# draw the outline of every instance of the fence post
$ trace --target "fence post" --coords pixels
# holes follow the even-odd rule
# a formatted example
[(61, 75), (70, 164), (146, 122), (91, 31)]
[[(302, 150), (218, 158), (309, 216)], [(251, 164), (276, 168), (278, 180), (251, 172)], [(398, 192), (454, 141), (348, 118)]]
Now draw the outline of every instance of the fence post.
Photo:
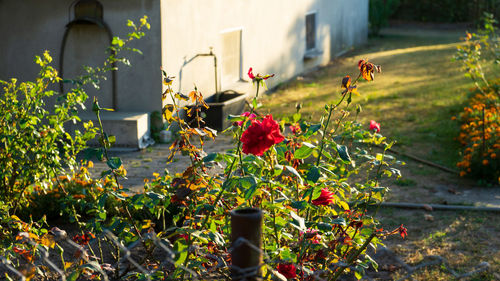
[(233, 249), (231, 253), (232, 264), (231, 275), (232, 280), (257, 280), (261, 273), (260, 267), (262, 263), (262, 211), (257, 208), (244, 208), (231, 211), (232, 245)]

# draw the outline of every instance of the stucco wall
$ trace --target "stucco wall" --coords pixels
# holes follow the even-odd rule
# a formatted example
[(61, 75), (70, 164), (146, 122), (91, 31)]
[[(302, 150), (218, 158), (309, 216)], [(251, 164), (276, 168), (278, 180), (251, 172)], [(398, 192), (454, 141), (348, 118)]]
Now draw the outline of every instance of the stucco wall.
[[(276, 73), (276, 77), (267, 83), (272, 87), (316, 66), (326, 64), (336, 55), (354, 45), (358, 45), (366, 41), (368, 30), (368, 0), (207, 0), (100, 0), (104, 7), (104, 21), (108, 23), (115, 36), (124, 37), (129, 30), (126, 24), (127, 19), (137, 20), (144, 14), (148, 15), (151, 28), (144, 39), (131, 46), (142, 50), (145, 55), (129, 54), (133, 68), (121, 66), (117, 76), (118, 111), (146, 111), (161, 110), (161, 66), (171, 75), (175, 77), (173, 88), (187, 94), (196, 84), (206, 97), (214, 94), (214, 72), (213, 59), (206, 57), (197, 59), (183, 67), (185, 62), (197, 54), (209, 52), (209, 47), (213, 47), (218, 59), (218, 84), (221, 89), (235, 89), (248, 93), (255, 92), (246, 74), (249, 67), (260, 73)], [(59, 67), (59, 54), (65, 26), (73, 17), (73, 11), (67, 10), (73, 1), (63, 0), (0, 0), (0, 80), (16, 77), (22, 80), (34, 79), (38, 69), (33, 62), (33, 57), (48, 49), (54, 58), (54, 65)], [(80, 44), (71, 37), (80, 38), (76, 29), (69, 37), (65, 57), (65, 74), (77, 74), (80, 63), (88, 60), (88, 65), (99, 65), (107, 38), (102, 32)], [(228, 81), (222, 77), (223, 46), (221, 32), (241, 29), (241, 77), (248, 82)], [(303, 60), (306, 49), (305, 15), (310, 12), (317, 12), (316, 37), (317, 47), (322, 53), (311, 60)], [(110, 84), (104, 84), (101, 96), (110, 91)], [(96, 48), (90, 48), (88, 40), (95, 40)], [(104, 106), (110, 101), (103, 97)]]
[[(222, 47), (221, 32), (233, 29), (242, 29), (242, 78), (248, 80), (246, 73), (250, 66), (258, 73), (276, 73), (276, 77), (269, 81), (268, 85), (272, 87), (318, 65), (325, 65), (336, 55), (354, 45), (358, 45), (366, 41), (368, 30), (368, 0), (252, 0), (234, 0), (230, 1), (222, 0), (162, 0), (162, 65), (170, 75), (177, 76), (173, 88), (185, 92), (190, 91), (195, 83), (206, 96), (212, 95), (214, 86), (213, 63), (209, 58), (198, 59), (183, 67), (184, 62), (199, 53), (208, 53), (209, 47), (213, 47), (218, 59), (222, 59), (221, 51)], [(305, 14), (317, 11), (317, 47), (323, 53), (315, 58), (308, 60), (303, 60), (306, 49)], [(220, 64), (219, 66), (219, 78), (222, 83), (222, 89), (235, 88), (253, 93), (251, 82), (229, 84), (220, 78)]]
[[(0, 79), (4, 80), (15, 77), (21, 80), (32, 80), (39, 70), (33, 62), (34, 56), (42, 54), (44, 50), (49, 50), (54, 59), (53, 65), (59, 68), (59, 55), (65, 26), (73, 17), (73, 10), (67, 10), (73, 1), (63, 0), (0, 0), (0, 67)], [(117, 109), (121, 111), (146, 111), (161, 110), (160, 98), (161, 94), (161, 74), (159, 70), (161, 65), (160, 18), (160, 0), (100, 0), (104, 8), (104, 20), (110, 27), (114, 36), (125, 37), (129, 30), (126, 24), (128, 19), (136, 21), (144, 15), (148, 15), (151, 26), (145, 38), (130, 45), (143, 51), (144, 55), (132, 54), (126, 54), (130, 59), (132, 68), (121, 65), (117, 75), (117, 86), (118, 98)], [(98, 65), (102, 62), (106, 41), (106, 36), (96, 28), (81, 27), (80, 31), (87, 31), (96, 32), (96, 37), (85, 37), (91, 40), (95, 40), (99, 44), (94, 48), (90, 48), (85, 39), (81, 44), (73, 40), (74, 38), (86, 39), (78, 35), (79, 29), (72, 30), (68, 39), (64, 63), (66, 78), (70, 78), (69, 74), (76, 73), (79, 66), (79, 62), (88, 61), (88, 65)], [(103, 92), (110, 91), (110, 85), (103, 84)], [(74, 54), (80, 54), (81, 58), (75, 58)]]

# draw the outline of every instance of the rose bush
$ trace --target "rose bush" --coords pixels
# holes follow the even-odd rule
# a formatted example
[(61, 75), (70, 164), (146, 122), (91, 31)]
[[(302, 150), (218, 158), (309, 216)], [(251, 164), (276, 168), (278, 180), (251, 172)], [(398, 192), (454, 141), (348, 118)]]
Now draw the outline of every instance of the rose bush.
[[(172, 78), (163, 72), (165, 106), (162, 113), (170, 128), (174, 124), (180, 129), (166, 160), (171, 162), (179, 152), (190, 160), (183, 173), (173, 175), (167, 172), (145, 183), (143, 192), (132, 193), (120, 184), (126, 174), (120, 159), (108, 154), (113, 142), (99, 123), (99, 137), (102, 147), (88, 152), (109, 166), (99, 180), (88, 179), (86, 169), (77, 177), (55, 178), (55, 191), (50, 193), (64, 209), (64, 213), (78, 226), (77, 233), (69, 234), (80, 246), (73, 256), (73, 262), (67, 263), (55, 235), (62, 236), (63, 230), (49, 227), (43, 217), (39, 223), (26, 223), (14, 216), (0, 218), (2, 254), (31, 270), (29, 278), (51, 268), (41, 266), (42, 254), (33, 244), (42, 245), (47, 252), (59, 251), (61, 272), (50, 272), (53, 276), (66, 275), (68, 280), (104, 278), (104, 272), (114, 280), (141, 280), (230, 279), (232, 245), (229, 213), (234, 209), (250, 207), (262, 209), (263, 215), (261, 252), (264, 260), (259, 267), (262, 279), (284, 278), (305, 280), (318, 279), (338, 280), (341, 275), (350, 274), (359, 279), (369, 267), (377, 268), (377, 264), (367, 253), (367, 247), (378, 247), (387, 235), (399, 234), (403, 237), (408, 234), (403, 226), (386, 232), (376, 219), (375, 214), (389, 188), (381, 185), (380, 178), (401, 175), (393, 165), (402, 164), (386, 152), (392, 145), (386, 138), (357, 121), (359, 110), (351, 108), (352, 94), (357, 92), (357, 84), (361, 78), (371, 82), (380, 67), (363, 59), (356, 79), (347, 76), (339, 82), (341, 89), (336, 103), (326, 104), (323, 117), (318, 121), (303, 120), (299, 106), (294, 114), (281, 120), (259, 114), (258, 90), (272, 75), (255, 75), (249, 69), (249, 76), (257, 87), (257, 93), (250, 104), (249, 114), (229, 117), (234, 125), (226, 131), (233, 136), (234, 146), (226, 151), (207, 154), (203, 148), (207, 139), (215, 139), (217, 132), (207, 127), (190, 126), (202, 122), (201, 110), (207, 106), (201, 93), (195, 89), (187, 95), (172, 92)], [(193, 103), (188, 113), (195, 122), (182, 120), (182, 102)], [(99, 112), (103, 110), (95, 99), (93, 109), (99, 121)], [(122, 246), (133, 249), (123, 259)], [(29, 198), (35, 200), (46, 195), (41, 191)], [(292, 127), (290, 135), (281, 131), (285, 126)], [(129, 257), (138, 264), (124, 265)], [(348, 118), (354, 110), (357, 115)]]

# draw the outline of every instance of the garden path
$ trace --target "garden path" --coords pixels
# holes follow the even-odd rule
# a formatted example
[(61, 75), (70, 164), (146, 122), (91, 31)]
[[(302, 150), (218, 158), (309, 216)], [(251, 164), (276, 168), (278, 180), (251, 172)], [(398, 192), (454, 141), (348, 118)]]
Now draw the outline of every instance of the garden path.
[[(500, 188), (494, 187), (479, 187), (477, 183), (408, 159), (402, 159), (408, 164), (400, 168), (404, 177), (399, 180), (389, 180), (383, 184), (391, 188), (387, 202), (400, 202), (459, 205), (500, 207)], [(133, 191), (141, 191), (144, 184), (144, 179), (154, 179), (153, 173), (163, 174), (166, 168), (172, 174), (181, 172), (190, 164), (187, 156), (176, 155), (172, 163), (166, 165), (166, 159), (170, 153), (169, 148), (171, 144), (156, 144), (148, 148), (137, 151), (112, 151), (110, 155), (120, 157), (127, 171), (127, 180), (122, 181), (123, 186)], [(226, 135), (219, 135), (215, 141), (206, 141), (205, 148), (206, 153), (225, 151), (231, 147), (231, 137)], [(107, 165), (103, 162), (94, 161), (94, 168), (90, 170), (94, 177), (100, 176), (101, 171), (107, 170)]]
[[(169, 148), (171, 144), (157, 144), (142, 150), (134, 151), (112, 150), (110, 156), (120, 157), (127, 172), (127, 180), (120, 181), (124, 187), (134, 191), (141, 191), (144, 185), (144, 179), (154, 179), (153, 172), (163, 175), (166, 168), (170, 174), (181, 173), (190, 163), (189, 157), (178, 154), (174, 157), (173, 163), (166, 164), (166, 160), (170, 153)], [(225, 151), (231, 147), (231, 136), (219, 135), (215, 141), (206, 139), (204, 149), (206, 153)], [(94, 159), (94, 167), (90, 171), (94, 177), (98, 177), (102, 172), (108, 169), (106, 162), (99, 162)]]

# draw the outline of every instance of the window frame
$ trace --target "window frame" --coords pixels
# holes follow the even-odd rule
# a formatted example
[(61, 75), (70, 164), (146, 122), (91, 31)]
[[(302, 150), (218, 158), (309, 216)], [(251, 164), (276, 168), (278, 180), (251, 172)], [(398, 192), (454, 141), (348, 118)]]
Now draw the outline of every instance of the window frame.
[[(238, 31), (240, 32), (239, 45), (240, 48), (239, 53), (239, 67), (238, 71), (237, 80), (232, 82), (236, 82), (243, 81), (243, 45), (244, 27), (242, 26), (237, 26), (235, 27), (227, 28), (220, 31), (219, 30), (219, 34), (221, 37), (224, 33), (235, 32), (233, 31)], [(224, 72), (222, 64), (222, 61), (220, 62), (221, 66), (221, 79), (224, 80)], [(221, 52), (220, 54), (222, 59), (223, 54)], [(222, 45), (221, 47), (221, 51), (223, 49)]]
[[(314, 11), (310, 11), (305, 14), (305, 48), (306, 52), (317, 50), (317, 21), (318, 11), (316, 10), (312, 10)], [(308, 18), (309, 16), (313, 16), (313, 31), (312, 29), (313, 35), (313, 46), (309, 48), (309, 39), (308, 34)]]

